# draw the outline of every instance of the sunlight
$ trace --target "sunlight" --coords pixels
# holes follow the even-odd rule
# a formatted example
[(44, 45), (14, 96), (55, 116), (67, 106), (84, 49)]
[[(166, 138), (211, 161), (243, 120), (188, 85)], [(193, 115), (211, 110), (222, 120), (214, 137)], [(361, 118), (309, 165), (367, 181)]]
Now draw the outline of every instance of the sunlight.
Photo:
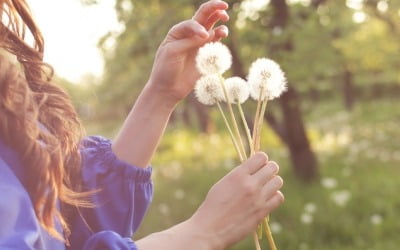
[(353, 21), (356, 23), (362, 23), (366, 21), (367, 16), (364, 12), (360, 11), (356, 11), (353, 15)]
[(40, 1), (29, 1), (32, 12), (45, 38), (45, 61), (51, 64), (54, 68), (57, 75), (75, 83), (80, 81), (86, 75), (92, 75), (98, 77), (102, 75), (104, 62), (101, 54), (97, 47), (98, 40), (108, 32), (121, 29), (120, 24), (118, 23), (114, 7), (114, 1), (101, 1), (97, 4), (86, 6), (82, 5), (78, 0), (61, 2), (49, 0), (42, 0)]
[(357, 10), (361, 10), (363, 5), (363, 0), (347, 0), (346, 3), (347, 7)]
[(377, 9), (381, 12), (383, 13), (387, 11), (389, 7), (388, 4), (388, 2), (386, 1), (379, 1), (377, 5)]

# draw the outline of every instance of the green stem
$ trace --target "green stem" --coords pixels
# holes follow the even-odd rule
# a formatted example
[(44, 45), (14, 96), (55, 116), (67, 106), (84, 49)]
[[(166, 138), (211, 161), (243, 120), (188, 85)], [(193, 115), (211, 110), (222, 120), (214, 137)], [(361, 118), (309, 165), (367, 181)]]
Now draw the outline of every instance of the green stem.
[(266, 110), (267, 104), (268, 99), (264, 99), (266, 100), (263, 100), (262, 107), (259, 116), (259, 118), (257, 126), (257, 133), (255, 145), (256, 145), (255, 148), (256, 150), (260, 150), (261, 133), (262, 127), (264, 120), (264, 115)]
[(250, 155), (253, 155), (254, 153), (253, 143), (252, 140), (250, 130), (249, 128), (246, 120), (244, 114), (241, 104), (238, 101), (237, 104), (238, 108), (243, 124), (244, 128), (246, 132), (247, 137), (249, 146), (250, 148)]
[(270, 229), (268, 221), (269, 219), (269, 214), (267, 217), (263, 219), (263, 223), (268, 241), (270, 249), (271, 250), (277, 250), (272, 234), (272, 233)]
[(263, 236), (263, 223), (260, 223), (257, 228), (258, 239), (261, 240)]
[(261, 250), (260, 241), (259, 243), (257, 232), (253, 232), (253, 239), (256, 249), (257, 250)]
[(253, 125), (253, 135), (252, 140), (253, 144), (252, 149), (253, 147), (253, 151), (257, 151), (256, 146), (257, 131), (258, 127), (258, 122), (260, 113), (261, 105), (261, 97), (262, 91), (260, 91), (260, 95), (258, 100), (257, 105), (255, 117)]
[(227, 119), (221, 106), (219, 102), (217, 102), (217, 105), (222, 116), (225, 124), (228, 130), (232, 141), (234, 145), (235, 149), (237, 152), (241, 162), (245, 161), (244, 160), (244, 158), (240, 150), (236, 139), (235, 138), (231, 128)]

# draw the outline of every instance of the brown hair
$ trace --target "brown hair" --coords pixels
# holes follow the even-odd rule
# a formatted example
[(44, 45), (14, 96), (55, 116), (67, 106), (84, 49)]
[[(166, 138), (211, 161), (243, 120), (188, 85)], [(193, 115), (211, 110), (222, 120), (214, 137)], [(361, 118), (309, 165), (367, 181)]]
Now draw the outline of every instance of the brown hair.
[[(0, 0), (0, 119), (0, 138), (20, 155), (26, 176), (22, 181), (30, 196), (37, 217), (41, 225), (53, 236), (62, 240), (62, 235), (55, 229), (55, 221), (60, 222), (63, 227), (65, 236), (69, 236), (69, 229), (65, 218), (56, 207), (58, 199), (63, 204), (75, 206), (84, 206), (89, 205), (82, 200), (88, 193), (81, 193), (78, 182), (71, 183), (71, 175), (79, 176), (81, 159), (78, 146), (82, 135), (81, 124), (67, 94), (53, 83), (53, 71), (51, 67), (43, 62), (44, 43), (42, 35), (34, 21), (25, 0)], [(26, 41), (26, 33), (27, 29), (33, 38), (33, 44), (29, 45)], [(17, 59), (13, 62), (12, 57)]]

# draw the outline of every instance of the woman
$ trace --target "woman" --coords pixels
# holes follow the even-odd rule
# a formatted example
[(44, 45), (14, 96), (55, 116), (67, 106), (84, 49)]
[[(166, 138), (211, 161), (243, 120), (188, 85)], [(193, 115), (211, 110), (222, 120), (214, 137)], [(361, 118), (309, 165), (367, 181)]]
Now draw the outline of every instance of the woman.
[[(200, 6), (192, 19), (184, 21), (172, 27), (157, 51), (153, 68), (149, 79), (113, 143), (99, 136), (82, 138), (80, 122), (68, 96), (53, 83), (51, 67), (43, 63), (43, 38), (24, 0), (0, 0), (0, 133), (0, 249), (170, 249), (223, 249), (240, 240), (253, 231), (262, 218), (283, 202), (283, 197), (279, 190), (283, 181), (277, 174), (279, 165), (269, 160), (264, 153), (258, 153), (247, 161), (234, 169), (211, 188), (205, 200), (191, 218), (167, 230), (153, 234), (135, 242), (130, 238), (137, 229), (145, 213), (152, 196), (151, 170), (150, 161), (167, 124), (169, 117), (177, 103), (190, 93), (198, 76), (194, 62), (194, 57), (198, 48), (207, 42), (220, 40), (228, 35), (226, 26), (213, 27), (219, 21), (228, 21), (227, 4), (222, 1), (209, 1)], [(27, 43), (25, 37), (26, 32), (30, 32), (34, 41), (32, 47)]]

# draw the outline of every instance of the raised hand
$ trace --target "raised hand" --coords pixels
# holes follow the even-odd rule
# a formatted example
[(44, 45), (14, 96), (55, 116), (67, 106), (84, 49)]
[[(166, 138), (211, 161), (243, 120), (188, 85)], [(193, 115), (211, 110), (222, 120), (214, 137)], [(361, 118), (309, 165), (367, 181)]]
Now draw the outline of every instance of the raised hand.
[(172, 27), (157, 51), (151, 75), (148, 84), (159, 97), (165, 97), (166, 101), (174, 105), (190, 93), (199, 75), (195, 65), (195, 58), (198, 48), (208, 42), (220, 40), (228, 35), (228, 29), (225, 25), (215, 26), (218, 21), (228, 21), (229, 17), (226, 11), (229, 5), (225, 2), (217, 0), (212, 0), (201, 5), (191, 20), (184, 21)]

